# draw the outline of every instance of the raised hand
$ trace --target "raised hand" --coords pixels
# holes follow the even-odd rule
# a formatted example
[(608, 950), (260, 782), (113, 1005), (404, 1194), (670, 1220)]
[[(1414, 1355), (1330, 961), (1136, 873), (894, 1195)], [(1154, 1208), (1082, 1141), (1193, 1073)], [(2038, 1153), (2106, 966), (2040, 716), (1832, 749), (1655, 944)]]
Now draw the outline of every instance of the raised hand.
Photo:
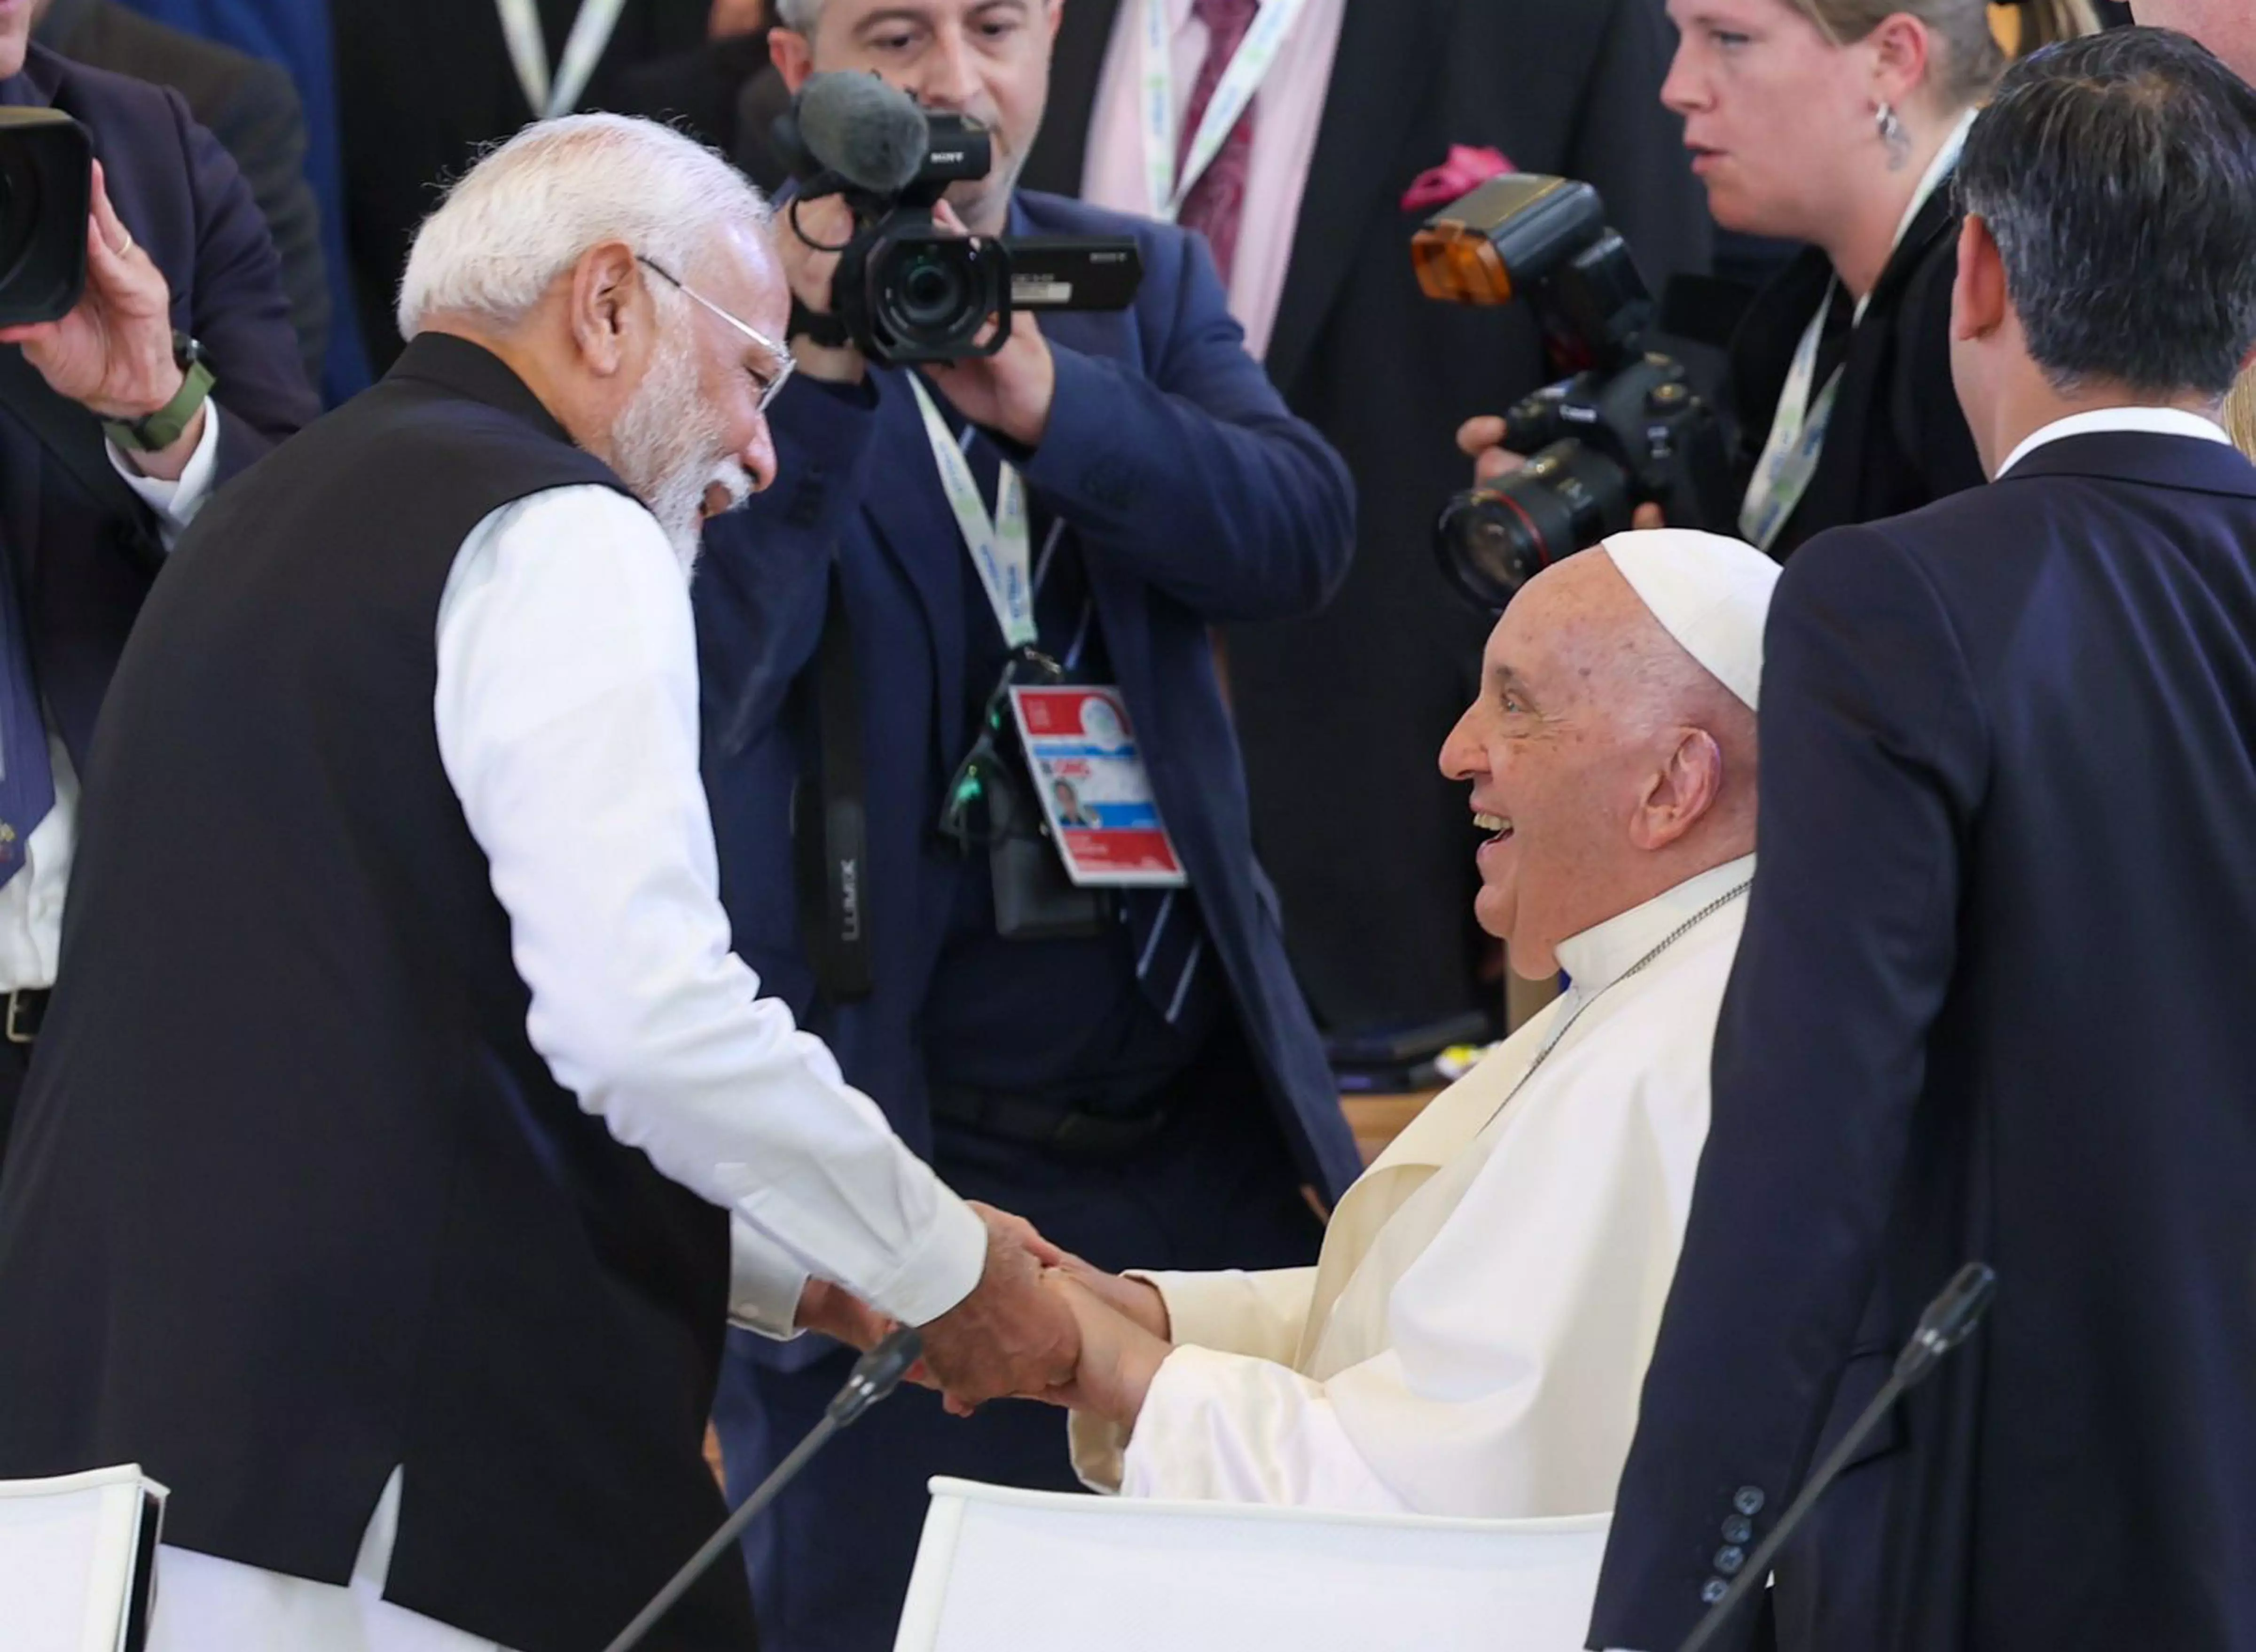
[(1172, 1344), (1105, 1302), (1061, 1268), (1047, 1274), (1046, 1284), (1072, 1312), (1079, 1336), (1079, 1355), (1073, 1380), (1039, 1395), (1050, 1402), (1100, 1416), (1124, 1429), (1132, 1429), (1160, 1368), (1173, 1350)]
[(1071, 1381), (1081, 1348), (1075, 1315), (1064, 1299), (1043, 1285), (1041, 1265), (1017, 1232), (1018, 1219), (983, 1209), (989, 1239), (986, 1268), (970, 1295), (948, 1313), (923, 1327), (925, 1364), (959, 1413), (992, 1398), (1046, 1394)]

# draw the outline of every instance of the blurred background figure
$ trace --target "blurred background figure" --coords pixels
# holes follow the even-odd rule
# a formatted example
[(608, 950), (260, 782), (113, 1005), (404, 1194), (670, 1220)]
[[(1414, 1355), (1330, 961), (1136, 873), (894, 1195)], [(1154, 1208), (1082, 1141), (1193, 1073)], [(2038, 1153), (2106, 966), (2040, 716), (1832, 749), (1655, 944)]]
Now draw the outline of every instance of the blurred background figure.
[[(333, 406), (369, 383), (368, 364), (352, 303), (346, 254), (345, 200), (339, 147), (329, 11), (326, 0), (122, 0), (131, 9), (156, 21), (279, 66), (288, 73), (297, 90), (306, 129), (306, 174), (319, 207), (321, 250), (331, 303), (326, 355), (318, 382), (324, 400)], [(153, 72), (155, 62), (144, 59), (145, 66), (129, 71), (166, 84), (176, 83)], [(200, 121), (211, 124), (190, 95)], [(184, 96), (194, 88), (182, 84)]]
[[(1466, 413), (1512, 399), (1551, 378), (1525, 313), (1475, 314), (1424, 299), (1413, 275), (1408, 239), (1432, 210), (1505, 168), (1566, 174), (1594, 183), (1656, 292), (1670, 273), (1708, 267), (1710, 229), (1681, 151), (1679, 121), (1657, 102), (1670, 39), (1655, 0), (1070, 0), (1057, 41), (1052, 112), (1026, 168), (1027, 184), (1135, 213), (1162, 212), (1208, 234), (1247, 342), (1294, 412), (1314, 423), (1345, 458), (1360, 490), (1357, 558), (1342, 596), (1321, 615), (1229, 630), (1227, 674), (1252, 793), (1257, 846), (1280, 886), (1293, 964), (1337, 1052), (1343, 1035), (1385, 1034), (1492, 1016), (1502, 997), (1493, 947), (1472, 924), (1463, 801), (1426, 759), (1473, 692), (1487, 620), (1450, 591), (1429, 547), (1435, 513), (1462, 483), (1449, 437)], [(1136, 92), (1151, 41), (1161, 41), (1169, 100), (1150, 131)], [(1268, 59), (1255, 96), (1242, 105), (1217, 88), (1230, 63)]]
[(310, 382), (321, 382), (328, 355), (334, 304), (321, 244), (321, 216), (307, 173), (307, 132), (300, 98), (288, 72), (274, 64), (141, 16), (114, 0), (42, 0), (35, 5), (34, 39), (71, 60), (179, 90), (195, 120), (212, 132), (242, 171), (268, 229), (281, 263), (283, 284)]
[(465, 173), (479, 147), (508, 136), (536, 116), (592, 109), (631, 109), (619, 82), (630, 67), (694, 47), (709, 35), (714, 0), (342, 0), (332, 5), (351, 272), (370, 357), (379, 372), (402, 348), (390, 313), (413, 231), (437, 203), (440, 187)]

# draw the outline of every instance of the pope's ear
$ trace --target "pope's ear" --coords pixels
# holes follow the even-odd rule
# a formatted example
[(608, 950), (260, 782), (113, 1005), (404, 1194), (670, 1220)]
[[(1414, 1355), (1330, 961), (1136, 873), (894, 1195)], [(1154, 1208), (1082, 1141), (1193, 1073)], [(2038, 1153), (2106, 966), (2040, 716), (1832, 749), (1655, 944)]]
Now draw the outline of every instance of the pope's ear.
[(1658, 851), (1681, 839), (1714, 806), (1723, 788), (1724, 759), (1719, 742), (1704, 729), (1683, 728), (1662, 765), (1648, 777), (1643, 795), (1631, 822), (1631, 838), (1637, 848), (1648, 852)]

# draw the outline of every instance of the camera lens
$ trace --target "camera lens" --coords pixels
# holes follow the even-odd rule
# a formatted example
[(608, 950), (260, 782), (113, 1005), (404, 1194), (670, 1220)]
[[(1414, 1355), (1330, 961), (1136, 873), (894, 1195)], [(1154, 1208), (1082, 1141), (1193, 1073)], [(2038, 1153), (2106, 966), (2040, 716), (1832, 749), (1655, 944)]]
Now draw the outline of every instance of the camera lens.
[(1550, 445), (1529, 460), (1523, 468), (1486, 486), (1459, 495), (1447, 505), (1436, 527), (1435, 547), (1445, 573), (1459, 589), (1482, 607), (1501, 611), (1529, 580), (1554, 563), (1629, 526), (1632, 505), (1628, 472), (1602, 453), (1570, 438)]
[(907, 260), (899, 275), (899, 314), (904, 322), (915, 328), (945, 328), (962, 310), (965, 294), (963, 274), (936, 249), (927, 248)]

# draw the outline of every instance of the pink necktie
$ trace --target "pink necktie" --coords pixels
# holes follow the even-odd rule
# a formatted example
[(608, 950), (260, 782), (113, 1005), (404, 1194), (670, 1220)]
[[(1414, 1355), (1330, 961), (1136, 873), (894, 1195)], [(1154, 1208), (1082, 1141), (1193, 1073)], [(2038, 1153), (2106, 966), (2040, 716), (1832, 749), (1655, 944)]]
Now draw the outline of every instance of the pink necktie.
[[(1253, 109), (1250, 102), (1216, 154), (1185, 198), (1178, 222), (1206, 235), (1225, 287), (1231, 278), (1249, 173), (1253, 132)], [(1180, 178), (1192, 145), (1223, 75), (1258, 15), (1260, 0), (1193, 0), (1194, 13), (1209, 32), (1206, 55), (1192, 91), (1179, 143), (1177, 170)]]

